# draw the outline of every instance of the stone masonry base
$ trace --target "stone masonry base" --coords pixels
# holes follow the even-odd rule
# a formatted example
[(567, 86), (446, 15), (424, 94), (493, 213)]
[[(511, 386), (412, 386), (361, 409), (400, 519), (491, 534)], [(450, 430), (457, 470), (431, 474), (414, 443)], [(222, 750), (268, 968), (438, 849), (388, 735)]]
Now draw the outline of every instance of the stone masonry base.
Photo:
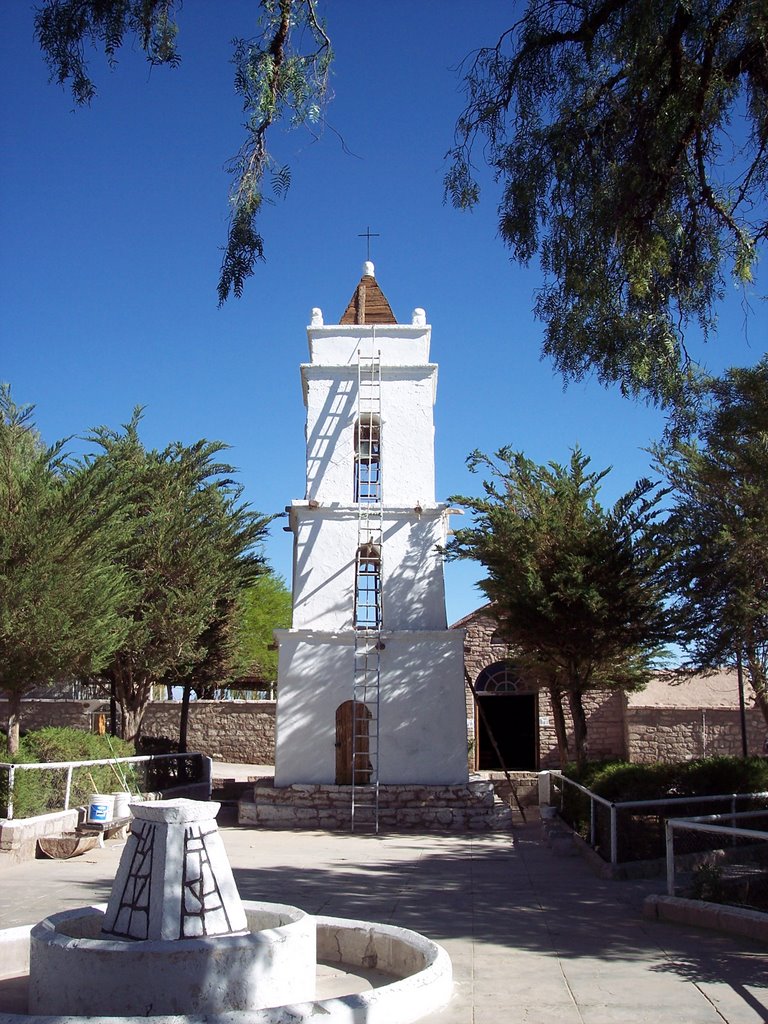
[[(493, 782), (482, 780), (454, 786), (400, 785), (382, 785), (379, 789), (379, 828), (385, 830), (425, 830), (474, 831), (505, 830), (512, 827), (511, 809), (494, 794)], [(257, 779), (252, 795), (240, 800), (238, 807), (238, 824), (265, 828), (323, 830), (348, 830), (351, 826), (351, 786), (309, 784), (275, 788), (272, 779)]]

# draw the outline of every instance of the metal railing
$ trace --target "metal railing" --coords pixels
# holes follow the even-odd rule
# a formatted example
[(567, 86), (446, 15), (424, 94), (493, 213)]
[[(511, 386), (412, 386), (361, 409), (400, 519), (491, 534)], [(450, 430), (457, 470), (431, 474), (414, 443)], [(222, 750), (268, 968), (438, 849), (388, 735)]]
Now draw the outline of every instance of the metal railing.
[[(643, 817), (652, 816), (658, 818), (658, 851), (655, 856), (663, 856), (665, 834), (662, 825), (669, 817), (662, 812), (669, 808), (686, 808), (690, 806), (725, 805), (731, 815), (737, 814), (737, 804), (752, 800), (768, 800), (768, 792), (718, 794), (703, 796), (683, 796), (637, 801), (611, 801), (599, 795), (557, 771), (540, 773), (550, 777), (540, 783), (540, 792), (554, 791), (560, 797), (560, 814), (575, 828), (584, 818), (580, 812), (588, 801), (588, 825), (584, 839), (613, 865), (619, 863), (619, 849), (621, 837), (619, 820), (621, 816), (640, 811)], [(576, 805), (575, 810), (569, 807), (569, 791), (580, 794), (581, 804), (571, 796), (570, 803)], [(640, 856), (624, 859), (645, 859)]]
[[(673, 897), (680, 887), (677, 883), (683, 868), (690, 876), (688, 896), (744, 905), (750, 903), (749, 894), (751, 885), (753, 903), (758, 901), (760, 910), (768, 910), (768, 810), (757, 810), (738, 813), (707, 815), (684, 818), (668, 818), (665, 825), (667, 893)], [(699, 841), (694, 844), (684, 834), (695, 836)], [(761, 829), (747, 826), (761, 824)], [(677, 852), (675, 848), (676, 834), (678, 839)]]
[[(0, 816), (6, 820), (14, 820), (14, 790), (18, 773), (31, 771), (58, 772), (63, 774), (63, 795), (56, 799), (57, 806), (48, 809), (68, 810), (71, 802), (73, 775), (76, 770), (83, 769), (87, 772), (92, 768), (100, 766), (111, 766), (115, 776), (115, 781), (123, 791), (150, 792), (186, 785), (205, 784), (210, 788), (210, 759), (199, 753), (173, 753), (110, 758), (81, 761), (62, 761), (31, 763), (10, 763), (0, 762), (0, 773), (4, 773), (7, 783), (4, 799), (0, 800)], [(121, 765), (130, 766), (128, 771), (122, 770)]]

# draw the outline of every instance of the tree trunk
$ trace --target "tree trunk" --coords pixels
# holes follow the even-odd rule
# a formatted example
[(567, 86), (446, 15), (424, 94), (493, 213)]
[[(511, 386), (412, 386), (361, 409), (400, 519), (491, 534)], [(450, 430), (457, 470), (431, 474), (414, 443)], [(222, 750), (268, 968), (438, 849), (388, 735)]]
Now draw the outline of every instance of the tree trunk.
[(114, 679), (112, 679), (110, 683), (110, 735), (114, 737), (118, 736), (117, 719), (117, 707), (116, 688)]
[(124, 703), (122, 706), (122, 739), (132, 742), (137, 749), (141, 731), (141, 725), (143, 718), (145, 707), (127, 707)]
[(561, 770), (565, 769), (570, 759), (570, 753), (568, 745), (567, 728), (563, 706), (563, 694), (556, 686), (548, 687), (553, 714), (553, 718)]
[(7, 691), (8, 701), (7, 733), (8, 755), (12, 756), (17, 754), (19, 749), (20, 735), (21, 707), (21, 692), (13, 690)]
[(568, 697), (569, 706), (573, 722), (574, 732), (575, 761), (578, 769), (582, 768), (586, 760), (587, 724), (583, 705), (581, 692), (577, 690), (568, 690)]
[(115, 665), (110, 672), (110, 677), (114, 680), (116, 697), (121, 709), (121, 737), (134, 744), (137, 749), (141, 733), (141, 727), (145, 711), (152, 695), (152, 679), (145, 671), (135, 672), (129, 663), (127, 666)]

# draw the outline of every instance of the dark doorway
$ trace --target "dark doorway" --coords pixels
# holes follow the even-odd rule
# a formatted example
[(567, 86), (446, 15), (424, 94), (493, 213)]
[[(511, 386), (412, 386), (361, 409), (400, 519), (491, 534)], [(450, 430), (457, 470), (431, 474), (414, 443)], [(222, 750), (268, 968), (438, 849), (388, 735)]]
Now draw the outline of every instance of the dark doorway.
[[(536, 743), (536, 694), (498, 694), (488, 695), (478, 694), (478, 700), (484, 714), (478, 710), (477, 720), (478, 754), (478, 768), (482, 770), (538, 770)], [(502, 766), (489, 736), (490, 727), (504, 763)]]

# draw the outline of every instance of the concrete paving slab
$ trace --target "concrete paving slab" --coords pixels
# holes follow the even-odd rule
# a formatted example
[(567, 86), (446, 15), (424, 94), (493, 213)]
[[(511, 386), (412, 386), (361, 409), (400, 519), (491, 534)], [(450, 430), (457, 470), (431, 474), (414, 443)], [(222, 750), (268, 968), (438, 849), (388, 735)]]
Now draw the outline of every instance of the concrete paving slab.
[[(291, 903), (311, 912), (367, 919), (413, 928), (444, 944), (455, 964), (456, 997), (446, 1009), (425, 1019), (427, 1024), (617, 1024), (757, 1024), (768, 1020), (768, 973), (765, 948), (749, 940), (642, 918), (643, 896), (663, 890), (663, 879), (629, 883), (596, 879), (580, 859), (557, 858), (541, 840), (538, 822), (517, 828), (513, 835), (396, 835), (375, 837), (323, 832), (293, 833), (222, 825), (222, 834), (242, 898)], [(111, 841), (104, 848), (69, 861), (37, 861), (4, 869), (0, 877), (0, 927), (33, 922), (55, 911), (106, 900), (123, 846)]]

